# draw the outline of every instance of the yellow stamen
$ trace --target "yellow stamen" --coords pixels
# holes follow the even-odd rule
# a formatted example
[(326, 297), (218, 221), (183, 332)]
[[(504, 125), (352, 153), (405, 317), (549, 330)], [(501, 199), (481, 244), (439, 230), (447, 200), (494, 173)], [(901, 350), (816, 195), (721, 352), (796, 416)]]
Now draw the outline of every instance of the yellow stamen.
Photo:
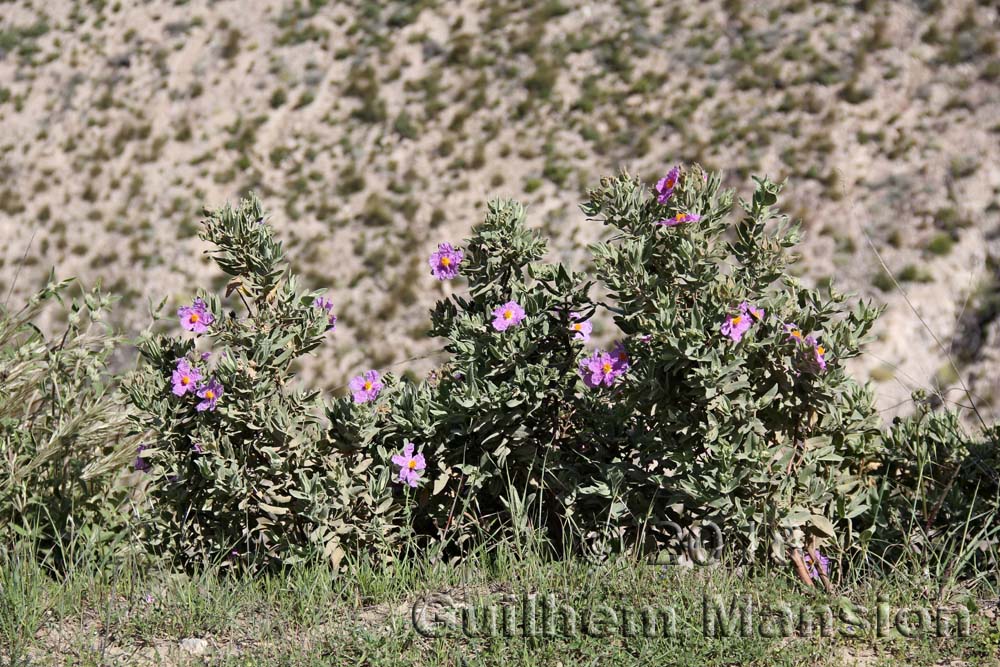
[(605, 362), (602, 367), (603, 372), (606, 373), (610, 373), (612, 369), (612, 365), (610, 363), (606, 362)]
[(209, 400), (211, 400), (215, 398), (215, 393), (211, 390), (207, 390), (205, 393), (205, 398)]
[(196, 313), (192, 313), (190, 316), (190, 322), (195, 323), (196, 323), (200, 320), (200, 316)]
[(738, 325), (742, 322), (742, 317), (740, 316), (734, 316), (732, 319), (732, 324), (734, 325)]
[(373, 385), (371, 381), (366, 381), (364, 385), (364, 390), (369, 391), (372, 389)]
[(513, 315), (512, 311), (508, 309), (504, 311), (503, 316), (506, 320), (512, 319)]
[(187, 376), (183, 376), (181, 380), (181, 384), (186, 386), (186, 385), (190, 384), (190, 378)]
[(821, 356), (825, 354), (825, 348), (822, 346), (817, 346), (816, 351), (819, 356)]
[(791, 332), (791, 335), (796, 338), (802, 338), (802, 333), (801, 331), (796, 329)]
[(450, 258), (446, 257), (442, 257), (441, 260), (441, 265), (445, 267), (446, 267), (450, 266), (451, 262)]
[(582, 326), (580, 323), (575, 323), (573, 326), (574, 330), (579, 331), (581, 330)]
[(411, 459), (408, 463), (408, 468), (412, 470), (416, 468), (416, 464), (417, 465), (415, 460)]

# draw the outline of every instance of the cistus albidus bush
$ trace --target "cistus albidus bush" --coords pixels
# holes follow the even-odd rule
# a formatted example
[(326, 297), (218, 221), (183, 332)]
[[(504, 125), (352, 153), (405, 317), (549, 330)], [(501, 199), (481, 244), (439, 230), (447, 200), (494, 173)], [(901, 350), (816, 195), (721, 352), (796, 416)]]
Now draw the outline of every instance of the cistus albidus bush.
[[(135, 465), (148, 478), (144, 502), (139, 506), (140, 536), (148, 548), (184, 564), (240, 564), (256, 567), (291, 563), (321, 555), (337, 563), (352, 545), (390, 538), (394, 524), (380, 517), (389, 513), (389, 470), (371, 476), (362, 473), (368, 466), (329, 449), (324, 438), (319, 392), (293, 389), (292, 362), (323, 344), (336, 330), (332, 303), (317, 292), (301, 292), (257, 198), (252, 196), (234, 207), (209, 212), (199, 236), (212, 245), (210, 256), (230, 278), (224, 294), (199, 293), (167, 320), (168, 334), (146, 334), (139, 344), (140, 366), (124, 383), (136, 432), (146, 436)], [(358, 538), (359, 530), (370, 531), (375, 537)]]
[(627, 426), (616, 463), (630, 498), (639, 499), (638, 512), (656, 494), (650, 527), (679, 511), (678, 521), (711, 520), (721, 528), (729, 547), (753, 557), (769, 550), (777, 557), (800, 556), (828, 541), (849, 536), (853, 520), (868, 511), (867, 466), (878, 453), (880, 430), (870, 390), (847, 375), (843, 361), (857, 355), (879, 312), (864, 302), (848, 311), (843, 295), (807, 289), (786, 270), (799, 232), (776, 207), (780, 185), (757, 178), (753, 195), (733, 216), (734, 193), (720, 190), (720, 176), (695, 168), (674, 170), (651, 191), (629, 175), (603, 179), (582, 208), (587, 215), (613, 228), (610, 239), (594, 248), (598, 276), (610, 294), (614, 319), (635, 354), (626, 380)]
[[(560, 521), (581, 506), (575, 499), (592, 482), (595, 472), (583, 440), (585, 424), (581, 410), (579, 365), (595, 305), (587, 296), (589, 281), (562, 265), (542, 262), (547, 244), (525, 225), (525, 210), (514, 201), (490, 201), (484, 222), (476, 227), (460, 251), (445, 243), (428, 259), (433, 280), (465, 279), (468, 288), (437, 304), (431, 315), (431, 334), (441, 338), (450, 358), (425, 381), (411, 385), (390, 377), (378, 398), (362, 403), (349, 397), (333, 402), (328, 411), (332, 444), (346, 452), (369, 451), (383, 461), (406, 445), (419, 448), (425, 468), (415, 489), (410, 490), (412, 528), (428, 540), (458, 543), (510, 526), (512, 521), (528, 521), (554, 532), (561, 529)], [(412, 478), (404, 469), (401, 478), (412, 486)]]

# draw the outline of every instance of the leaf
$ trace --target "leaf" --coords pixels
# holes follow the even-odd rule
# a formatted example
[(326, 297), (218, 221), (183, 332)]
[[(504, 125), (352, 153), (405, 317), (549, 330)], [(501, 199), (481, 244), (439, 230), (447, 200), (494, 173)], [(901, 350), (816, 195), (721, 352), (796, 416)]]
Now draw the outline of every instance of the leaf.
[(810, 518), (813, 527), (817, 529), (825, 535), (831, 538), (836, 538), (835, 531), (833, 524), (825, 516), (813, 514)]
[(344, 557), (345, 553), (337, 540), (332, 540), (326, 544), (324, 551), (324, 556), (331, 561), (332, 566), (336, 570)]
[(762, 408), (768, 406), (774, 399), (777, 395), (779, 390), (779, 386), (776, 382), (765, 394), (758, 399), (757, 406)]
[(269, 505), (262, 502), (257, 505), (264, 511), (272, 514), (279, 515), (283, 515), (288, 513), (287, 508)]
[(440, 475), (435, 481), (432, 490), (432, 495), (436, 495), (443, 491), (447, 484), (450, 478), (445, 475)]

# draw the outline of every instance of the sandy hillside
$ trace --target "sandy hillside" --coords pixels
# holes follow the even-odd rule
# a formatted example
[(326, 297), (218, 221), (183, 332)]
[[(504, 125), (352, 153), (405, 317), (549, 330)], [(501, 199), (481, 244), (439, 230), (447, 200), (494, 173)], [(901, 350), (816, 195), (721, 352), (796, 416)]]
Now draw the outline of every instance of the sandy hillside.
[[(28, 248), (13, 300), (42, 284), (49, 269), (103, 284), (123, 296), (116, 318), (132, 332), (149, 323), (145, 301), (166, 296), (172, 309), (199, 287), (219, 286), (224, 279), (208, 267), (195, 234), (202, 205), (216, 206), (252, 188), (259, 190), (309, 287), (330, 287), (340, 326), (304, 377), (334, 388), (368, 367), (425, 370), (434, 360), (398, 363), (433, 350), (436, 342), (423, 338), (428, 307), (446, 288), (430, 277), (424, 261), (439, 241), (461, 241), (492, 195), (514, 196), (528, 203), (532, 222), (553, 236), (552, 255), (582, 267), (600, 227), (586, 222), (576, 206), (597, 176), (625, 167), (651, 180), (675, 162), (695, 162), (726, 170), (730, 184), (748, 194), (750, 172), (789, 178), (784, 208), (805, 224), (803, 276), (887, 303), (877, 342), (857, 369), (875, 380), (886, 415), (903, 408), (912, 388), (958, 381), (942, 349), (951, 349), (960, 373), (986, 407), (998, 397), (1000, 282), (1000, 19), (994, 2), (740, 2), (359, 2), (50, 2), (0, 3), (0, 287), (5, 296)], [(902, 293), (882, 270), (872, 245), (899, 281)]]

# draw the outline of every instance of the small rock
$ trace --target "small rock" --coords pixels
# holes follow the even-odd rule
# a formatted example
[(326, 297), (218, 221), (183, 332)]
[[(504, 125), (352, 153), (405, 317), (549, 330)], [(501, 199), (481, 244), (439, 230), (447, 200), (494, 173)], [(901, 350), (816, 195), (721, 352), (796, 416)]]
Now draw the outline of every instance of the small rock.
[(200, 638), (186, 638), (181, 640), (180, 644), (180, 648), (190, 654), (195, 655), (204, 655), (208, 650), (209, 646), (207, 640)]

